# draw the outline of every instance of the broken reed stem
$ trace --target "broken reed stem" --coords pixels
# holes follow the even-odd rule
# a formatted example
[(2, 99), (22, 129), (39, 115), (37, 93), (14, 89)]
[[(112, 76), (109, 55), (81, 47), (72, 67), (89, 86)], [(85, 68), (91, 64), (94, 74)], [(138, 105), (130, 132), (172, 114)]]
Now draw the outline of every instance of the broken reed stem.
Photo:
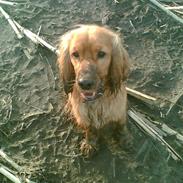
[(113, 158), (112, 161), (113, 176), (115, 179), (116, 176), (116, 169), (115, 158)]
[(170, 7), (172, 6), (166, 6), (167, 9), (172, 10), (178, 10), (183, 9), (183, 6), (176, 6)]
[(37, 35), (29, 30), (23, 27), (15, 21), (14, 22), (18, 28), (19, 28), (21, 32), (34, 42), (34, 43), (39, 44), (46, 47), (47, 48), (53, 52), (57, 54), (58, 54), (58, 53), (57, 49), (48, 43)]
[(0, 149), (0, 156), (4, 159), (10, 164), (19, 172), (23, 171), (22, 170), (22, 168), (9, 157)]
[(132, 96), (136, 98), (151, 104), (157, 100), (157, 99), (148, 95), (142, 93), (138, 91), (131, 89), (127, 87), (126, 86), (127, 93)]
[(19, 3), (12, 2), (1, 0), (0, 0), (0, 4), (8, 5), (13, 6), (15, 6)]
[(10, 180), (15, 183), (22, 183), (19, 178), (18, 178), (11, 173), (3, 167), (1, 165), (0, 168), (0, 173), (2, 174)]
[(16, 34), (19, 40), (20, 39), (23, 37), (17, 28), (15, 24), (11, 18), (4, 10), (0, 5), (0, 10), (3, 15), (9, 23), (13, 29)]
[(8, 21), (11, 26), (16, 34), (17, 34), (17, 36), (20, 40), (23, 37), (21, 33), (20, 34), (19, 30), (26, 36), (36, 44), (40, 44), (40, 45), (44, 46), (53, 52), (57, 54), (59, 54), (59, 51), (51, 45), (45, 41), (37, 35), (32, 32), (29, 30), (23, 27), (14, 20), (4, 11), (2, 7), (0, 7), (0, 10), (1, 12)]
[(179, 17), (164, 6), (162, 4), (155, 0), (148, 0), (155, 5), (163, 11), (168, 15), (172, 17), (173, 19), (182, 24), (183, 24), (183, 19)]
[(58, 55), (59, 54), (59, 50), (58, 50), (54, 47), (41, 38), (37, 35), (29, 30), (21, 26), (19, 23), (12, 19), (11, 18), (3, 9), (0, 5), (0, 10), (1, 12), (8, 21), (11, 26), (16, 34), (17, 34), (17, 36), (20, 40), (23, 37), (21, 33), (22, 33), (32, 41), (36, 44), (40, 44), (40, 45), (44, 46), (53, 52)]
[(183, 12), (178, 10), (172, 10), (179, 14), (183, 15)]
[[(21, 182), (18, 178), (8, 171), (8, 168), (5, 167), (1, 165), (0, 168), (0, 173), (2, 174), (12, 181), (16, 183), (21, 183)], [(22, 169), (23, 171), (22, 167), (21, 167), (16, 163), (8, 156), (0, 149), (0, 156), (4, 159), (15, 168), (18, 172), (18, 173), (22, 173)], [(35, 183), (35, 182), (28, 180), (30, 179), (25, 178), (25, 182), (28, 183)]]
[(156, 130), (150, 126), (138, 115), (137, 114), (134, 110), (130, 110), (129, 109), (128, 114), (135, 122), (137, 126), (141, 128), (141, 129), (155, 140), (158, 140), (161, 144), (165, 146), (167, 150), (170, 154), (173, 159), (176, 160), (181, 160), (182, 162), (182, 157), (170, 146)]
[(183, 145), (183, 135), (182, 135), (168, 126), (166, 124), (162, 124), (161, 127), (164, 132), (171, 136), (172, 136), (172, 135), (176, 137), (177, 141), (178, 139)]

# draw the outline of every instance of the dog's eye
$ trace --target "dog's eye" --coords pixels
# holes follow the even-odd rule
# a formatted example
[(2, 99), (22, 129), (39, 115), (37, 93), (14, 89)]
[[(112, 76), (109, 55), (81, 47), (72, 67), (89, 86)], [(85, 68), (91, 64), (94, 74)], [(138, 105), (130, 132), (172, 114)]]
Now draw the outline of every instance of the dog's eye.
[(76, 58), (79, 58), (79, 53), (76, 51), (72, 53), (72, 56)]
[(99, 51), (97, 55), (98, 58), (104, 58), (106, 54), (105, 52), (101, 51)]

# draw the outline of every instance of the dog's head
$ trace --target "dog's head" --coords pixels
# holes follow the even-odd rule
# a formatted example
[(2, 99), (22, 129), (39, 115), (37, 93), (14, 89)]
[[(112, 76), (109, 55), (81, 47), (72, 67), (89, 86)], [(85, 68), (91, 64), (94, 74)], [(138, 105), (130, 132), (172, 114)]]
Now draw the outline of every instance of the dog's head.
[(95, 99), (99, 96), (102, 95), (105, 90), (109, 90), (112, 94), (113, 93), (119, 90), (123, 81), (127, 78), (129, 68), (128, 61), (128, 55), (126, 51), (123, 47), (120, 37), (112, 31), (106, 28), (94, 25), (84, 25), (72, 30), (61, 37), (60, 46), (60, 54), (58, 58), (58, 63), (61, 71), (61, 75), (63, 80), (65, 92), (68, 93), (72, 92), (73, 86), (74, 84), (80, 93), (82, 98), (86, 101)]

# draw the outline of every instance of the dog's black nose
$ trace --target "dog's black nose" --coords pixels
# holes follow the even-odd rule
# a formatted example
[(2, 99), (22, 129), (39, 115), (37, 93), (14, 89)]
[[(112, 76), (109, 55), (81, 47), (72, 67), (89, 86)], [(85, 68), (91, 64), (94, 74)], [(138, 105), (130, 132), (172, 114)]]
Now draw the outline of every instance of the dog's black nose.
[(90, 89), (94, 86), (95, 82), (93, 80), (85, 79), (79, 79), (78, 84), (81, 88), (81, 89), (85, 90), (89, 90)]

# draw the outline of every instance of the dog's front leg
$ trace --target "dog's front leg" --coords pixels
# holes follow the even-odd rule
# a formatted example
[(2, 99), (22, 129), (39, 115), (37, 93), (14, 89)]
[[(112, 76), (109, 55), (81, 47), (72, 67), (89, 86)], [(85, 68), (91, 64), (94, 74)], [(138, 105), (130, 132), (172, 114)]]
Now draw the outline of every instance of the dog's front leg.
[(89, 157), (90, 157), (97, 151), (98, 147), (98, 135), (99, 137), (98, 130), (94, 127), (90, 127), (86, 129), (85, 132), (85, 139), (82, 141), (81, 146), (81, 152), (82, 152), (84, 156)]
[(119, 144), (123, 146), (123, 148), (127, 149), (132, 147), (133, 143), (133, 138), (127, 126), (127, 124), (122, 124), (118, 122), (118, 123), (115, 124), (115, 127), (113, 132), (114, 136), (114, 138)]

